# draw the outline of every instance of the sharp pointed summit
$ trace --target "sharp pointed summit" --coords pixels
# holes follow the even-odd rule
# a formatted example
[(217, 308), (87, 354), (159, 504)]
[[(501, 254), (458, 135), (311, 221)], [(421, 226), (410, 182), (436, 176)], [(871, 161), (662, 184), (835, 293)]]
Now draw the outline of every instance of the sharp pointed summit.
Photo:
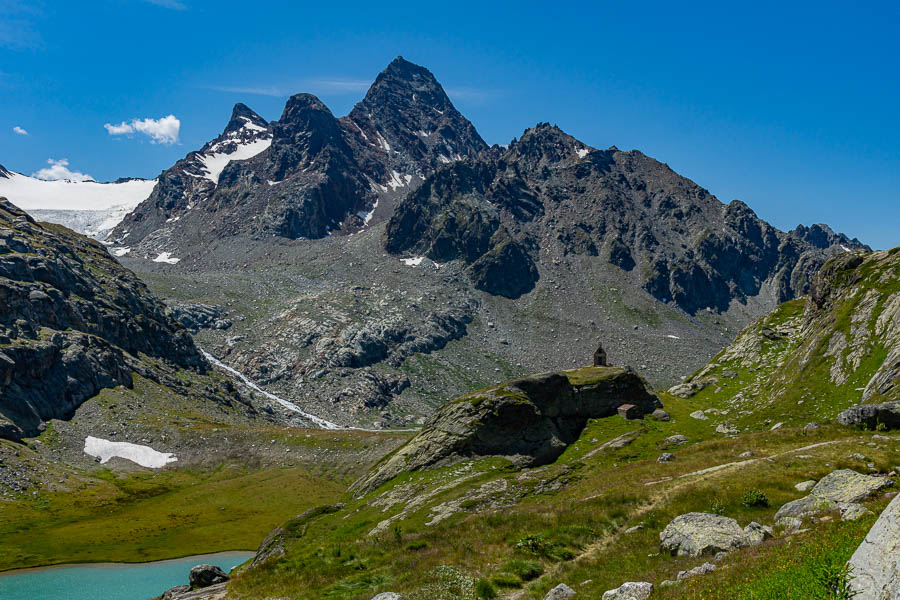
[(446, 163), (476, 156), (489, 148), (472, 124), (456, 109), (440, 84), (428, 69), (398, 57), (380, 73), (362, 101), (357, 104), (345, 119), (348, 131), (362, 147), (371, 147), (385, 154), (391, 171), (421, 177), (425, 177)]

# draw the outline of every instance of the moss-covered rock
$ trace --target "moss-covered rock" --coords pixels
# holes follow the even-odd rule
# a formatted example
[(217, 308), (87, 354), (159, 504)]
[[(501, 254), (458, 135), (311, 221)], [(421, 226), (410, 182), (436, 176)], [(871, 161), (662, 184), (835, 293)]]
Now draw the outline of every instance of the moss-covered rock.
[(630, 369), (621, 367), (587, 367), (563, 372), (554, 372), (524, 377), (461, 397), (447, 404), (431, 418), (422, 431), (398, 451), (354, 484), (353, 489), (360, 495), (374, 489), (403, 472), (434, 468), (464, 459), (485, 456), (504, 456), (520, 467), (535, 466), (552, 462), (578, 437), (589, 419), (613, 416), (621, 404), (634, 404), (648, 414), (661, 405), (657, 397), (650, 392), (644, 380)]

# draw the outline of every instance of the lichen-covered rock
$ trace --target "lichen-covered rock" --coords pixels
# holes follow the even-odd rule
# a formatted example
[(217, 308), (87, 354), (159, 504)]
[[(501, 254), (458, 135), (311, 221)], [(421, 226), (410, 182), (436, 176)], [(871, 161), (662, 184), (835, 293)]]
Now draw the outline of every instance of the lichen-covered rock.
[(589, 419), (612, 416), (621, 404), (633, 404), (650, 413), (661, 404), (649, 390), (644, 380), (630, 369), (619, 367), (587, 367), (558, 373), (548, 373), (524, 377), (461, 397), (444, 405), (426, 424), (422, 431), (385, 461), (355, 483), (351, 488), (358, 494), (364, 494), (403, 472), (432, 468), (479, 456), (504, 456), (520, 467), (535, 466), (551, 462), (576, 440)]
[(646, 600), (653, 593), (653, 587), (652, 583), (646, 582), (626, 582), (617, 588), (612, 590), (605, 591), (602, 596), (602, 600)]
[(849, 469), (844, 469), (835, 471), (824, 477), (812, 488), (808, 496), (784, 504), (776, 513), (775, 518), (776, 522), (786, 517), (797, 517), (802, 518), (808, 515), (837, 508), (842, 505), (858, 502), (893, 484), (893, 480), (883, 477), (864, 475)]
[(660, 534), (660, 542), (661, 550), (679, 556), (691, 556), (696, 557), (708, 555), (712, 556), (721, 551), (729, 551), (749, 545), (744, 531), (734, 519), (720, 515), (705, 513), (688, 513), (679, 516), (672, 520)]
[(563, 583), (561, 583), (553, 588), (545, 595), (544, 600), (564, 600), (575, 596), (576, 592), (570, 587)]
[(854, 521), (872, 513), (870, 510), (858, 503), (852, 503), (841, 506), (841, 519), (844, 521)]
[(896, 496), (886, 507), (848, 562), (852, 576), (850, 583), (851, 588), (858, 593), (856, 600), (890, 600), (900, 597), (900, 496)]
[(757, 545), (768, 539), (772, 538), (774, 535), (772, 528), (767, 526), (762, 525), (756, 522), (751, 522), (744, 528), (744, 532), (748, 545), (752, 546)]
[(811, 490), (816, 484), (816, 480), (806, 480), (808, 481), (799, 482), (794, 486), (797, 491), (803, 492), (807, 492)]
[(707, 562), (691, 569), (679, 571), (676, 578), (679, 581), (681, 581), (695, 577), (705, 575), (716, 570), (717, 568), (714, 564)]
[(402, 600), (402, 596), (400, 594), (393, 592), (384, 592), (373, 596), (371, 600)]

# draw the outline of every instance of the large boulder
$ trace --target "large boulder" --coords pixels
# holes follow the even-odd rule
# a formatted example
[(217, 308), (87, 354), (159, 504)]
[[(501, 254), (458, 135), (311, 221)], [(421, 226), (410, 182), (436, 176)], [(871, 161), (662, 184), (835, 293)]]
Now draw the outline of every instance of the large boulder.
[(839, 414), (837, 420), (841, 425), (862, 427), (866, 429), (875, 430), (880, 424), (887, 429), (897, 429), (900, 425), (900, 402), (888, 402), (879, 404), (863, 404), (850, 407)]
[(714, 555), (719, 552), (726, 552), (749, 545), (746, 534), (735, 519), (715, 514), (694, 512), (681, 515), (672, 520), (660, 534), (661, 550), (679, 556), (688, 556), (697, 557), (707, 555)]
[(578, 437), (589, 419), (613, 416), (622, 404), (633, 404), (648, 414), (661, 405), (642, 378), (627, 367), (586, 367), (579, 369), (528, 376), (463, 396), (444, 405), (407, 444), (354, 484), (352, 489), (360, 496), (402, 473), (444, 466), (466, 459), (487, 456), (505, 456), (519, 467), (534, 467), (552, 462)]
[(570, 587), (563, 583), (561, 583), (549, 591), (544, 598), (544, 600), (564, 600), (572, 597), (576, 595), (576, 592)]
[(604, 592), (602, 596), (602, 600), (645, 600), (653, 593), (653, 585), (648, 582), (627, 582), (615, 589)]
[(871, 496), (880, 490), (893, 484), (892, 480), (884, 477), (864, 475), (850, 469), (843, 469), (835, 471), (824, 477), (813, 487), (808, 496), (784, 504), (776, 513), (775, 518), (776, 522), (789, 517), (800, 518), (823, 511), (835, 509), (845, 505), (858, 502)]
[(887, 600), (900, 598), (900, 496), (896, 496), (883, 511), (863, 541), (852, 556), (848, 564), (851, 570), (850, 587), (858, 593), (855, 600)]
[(192, 589), (199, 589), (206, 588), (213, 585), (223, 583), (228, 581), (229, 577), (220, 567), (207, 564), (202, 564), (193, 567), (190, 571), (189, 578), (190, 585)]

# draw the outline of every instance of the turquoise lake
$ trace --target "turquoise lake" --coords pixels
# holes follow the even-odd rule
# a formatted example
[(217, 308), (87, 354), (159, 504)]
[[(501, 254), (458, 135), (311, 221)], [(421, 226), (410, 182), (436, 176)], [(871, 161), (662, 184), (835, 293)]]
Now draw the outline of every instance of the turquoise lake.
[(253, 556), (253, 552), (224, 552), (149, 563), (76, 565), (24, 570), (0, 574), (0, 600), (145, 600), (158, 596), (171, 587), (188, 584), (188, 575), (191, 567), (204, 563), (217, 565), (227, 572)]

